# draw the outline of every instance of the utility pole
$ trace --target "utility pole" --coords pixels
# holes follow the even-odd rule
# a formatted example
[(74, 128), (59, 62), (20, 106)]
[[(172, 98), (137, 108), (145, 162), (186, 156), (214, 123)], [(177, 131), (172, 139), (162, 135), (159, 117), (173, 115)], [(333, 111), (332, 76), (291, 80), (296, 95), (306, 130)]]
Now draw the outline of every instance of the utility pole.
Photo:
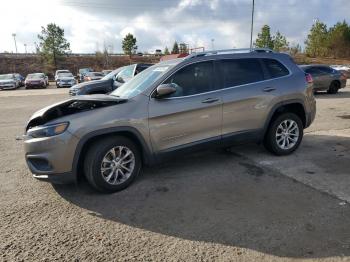
[(213, 39), (215, 38), (211, 39), (211, 47), (213, 51), (214, 49), (214, 43), (215, 39)]
[(251, 23), (251, 29), (250, 44), (250, 51), (252, 51), (253, 45), (252, 39), (253, 37), (253, 28), (254, 18), (254, 14), (255, 0), (252, 0), (252, 8)]
[(27, 44), (26, 43), (24, 44), (25, 50), (25, 54), (27, 54)]
[(18, 52), (17, 49), (16, 36), (16, 35), (14, 32), (12, 35), (14, 39), (15, 46), (16, 54), (16, 56)]

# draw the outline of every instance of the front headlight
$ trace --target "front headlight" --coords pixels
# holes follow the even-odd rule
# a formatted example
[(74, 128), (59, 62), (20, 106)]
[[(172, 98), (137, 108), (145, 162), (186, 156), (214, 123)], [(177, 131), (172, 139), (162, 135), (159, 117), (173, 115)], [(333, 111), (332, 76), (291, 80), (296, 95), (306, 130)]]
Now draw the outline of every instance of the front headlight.
[(69, 125), (69, 122), (64, 122), (62, 123), (61, 123), (50, 125), (33, 127), (27, 131), (27, 135), (32, 137), (35, 138), (45, 137), (49, 137), (57, 135), (64, 133), (67, 129)]

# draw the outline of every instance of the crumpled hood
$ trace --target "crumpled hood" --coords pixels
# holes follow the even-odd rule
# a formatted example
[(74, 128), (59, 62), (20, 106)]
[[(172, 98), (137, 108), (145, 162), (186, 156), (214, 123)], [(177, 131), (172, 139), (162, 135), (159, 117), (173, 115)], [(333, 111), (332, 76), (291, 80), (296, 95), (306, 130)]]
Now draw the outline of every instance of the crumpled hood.
[(114, 105), (126, 102), (128, 99), (117, 98), (119, 97), (108, 95), (99, 95), (89, 95), (73, 97), (67, 100), (62, 101), (39, 110), (33, 114), (29, 120), (25, 130), (39, 125), (43, 125), (48, 122), (68, 115), (74, 114)]

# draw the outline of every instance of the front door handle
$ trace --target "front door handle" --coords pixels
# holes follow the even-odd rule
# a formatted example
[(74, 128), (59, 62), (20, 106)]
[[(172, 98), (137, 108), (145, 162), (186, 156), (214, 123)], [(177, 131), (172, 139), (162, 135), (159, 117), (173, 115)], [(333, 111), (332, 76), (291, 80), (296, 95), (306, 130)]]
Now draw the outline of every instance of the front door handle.
[(262, 90), (265, 92), (270, 92), (276, 90), (276, 88), (272, 87), (267, 87)]
[(208, 98), (204, 100), (203, 99), (202, 103), (213, 103), (219, 101), (219, 98)]

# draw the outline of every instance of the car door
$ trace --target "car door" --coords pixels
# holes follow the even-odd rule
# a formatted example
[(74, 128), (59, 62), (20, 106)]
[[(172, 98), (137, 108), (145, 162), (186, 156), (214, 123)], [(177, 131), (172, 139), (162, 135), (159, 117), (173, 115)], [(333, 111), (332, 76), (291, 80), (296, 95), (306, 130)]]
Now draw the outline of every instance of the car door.
[[(268, 115), (279, 93), (279, 89), (281, 78), (289, 74), (289, 70), (276, 60), (272, 59), (267, 59), (267, 65), (270, 67), (264, 66), (262, 59), (252, 58), (240, 58), (234, 59), (221, 60), (220, 65), (223, 83), (223, 124), (222, 133), (224, 140), (237, 137), (237, 135), (242, 134), (242, 138), (246, 135), (258, 134), (263, 129)], [(276, 68), (282, 68), (276, 71)], [(274, 70), (277, 72), (272, 72)]]
[(177, 91), (169, 97), (157, 99), (158, 98), (150, 98), (149, 109), (149, 124), (151, 141), (154, 152), (164, 152), (189, 147), (193, 145), (198, 145), (203, 143), (216, 141), (220, 142), (221, 137), (222, 115), (222, 99), (220, 91), (216, 91), (214, 67), (213, 61), (205, 61), (191, 64), (180, 69), (170, 76), (164, 83), (171, 83), (176, 84)]
[(336, 71), (333, 69), (329, 67), (324, 66), (320, 66), (316, 68), (321, 72), (321, 79), (322, 89), (326, 90), (330, 87), (331, 83), (334, 79), (334, 78)]

